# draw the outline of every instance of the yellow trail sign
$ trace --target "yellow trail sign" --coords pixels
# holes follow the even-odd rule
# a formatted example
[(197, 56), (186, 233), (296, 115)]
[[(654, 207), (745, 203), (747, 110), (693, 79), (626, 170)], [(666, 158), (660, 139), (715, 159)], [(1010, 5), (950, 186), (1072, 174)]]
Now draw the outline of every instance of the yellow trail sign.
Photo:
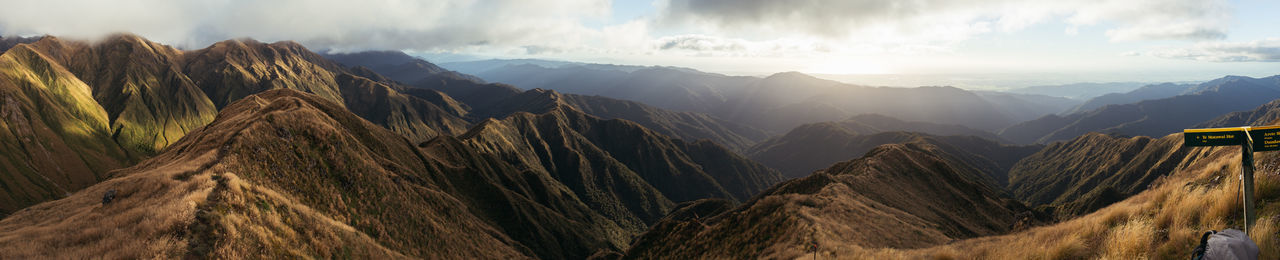
[(1184, 146), (1189, 147), (1241, 145), (1242, 154), (1242, 170), (1241, 174), (1242, 184), (1243, 204), (1245, 219), (1244, 230), (1247, 234), (1256, 218), (1253, 197), (1254, 190), (1253, 177), (1254, 168), (1253, 161), (1253, 151), (1271, 151), (1280, 150), (1280, 126), (1246, 127), (1191, 129), (1184, 130)]

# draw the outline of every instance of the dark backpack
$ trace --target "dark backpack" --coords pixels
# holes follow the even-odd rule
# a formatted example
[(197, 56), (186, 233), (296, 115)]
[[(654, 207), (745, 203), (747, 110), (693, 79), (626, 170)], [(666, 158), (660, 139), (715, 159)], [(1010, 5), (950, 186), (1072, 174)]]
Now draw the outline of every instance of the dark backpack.
[(1210, 231), (1203, 234), (1200, 245), (1193, 250), (1192, 257), (1193, 260), (1238, 260), (1242, 259), (1247, 260), (1254, 260), (1258, 259), (1259, 249), (1256, 244), (1243, 231), (1232, 229), (1225, 229), (1221, 231)]
[(1191, 259), (1194, 260), (1202, 260), (1207, 249), (1207, 244), (1208, 240), (1211, 235), (1216, 233), (1216, 231), (1212, 231), (1205, 232), (1202, 236), (1200, 243), (1193, 251)]

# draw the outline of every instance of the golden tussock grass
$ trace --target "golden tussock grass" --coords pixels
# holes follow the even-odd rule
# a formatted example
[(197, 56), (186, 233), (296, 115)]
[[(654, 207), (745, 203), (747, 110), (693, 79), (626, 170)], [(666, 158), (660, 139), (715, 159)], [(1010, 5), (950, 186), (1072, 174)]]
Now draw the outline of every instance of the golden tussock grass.
[[(1191, 251), (1198, 245), (1201, 234), (1208, 230), (1239, 229), (1243, 222), (1241, 184), (1239, 177), (1238, 155), (1226, 156), (1220, 151), (1212, 161), (1168, 176), (1152, 188), (1128, 199), (1079, 218), (1003, 236), (965, 240), (942, 246), (901, 252), (887, 257), (898, 258), (993, 259), (1172, 259), (1189, 258)], [(1280, 259), (1280, 226), (1277, 222), (1280, 218), (1280, 175), (1260, 172), (1255, 177), (1255, 199), (1259, 210), (1258, 219), (1250, 234), (1261, 250), (1260, 259)], [(1262, 161), (1277, 161), (1276, 156), (1265, 155)]]
[(210, 225), (215, 225), (214, 232), (220, 232), (216, 246), (210, 253), (219, 257), (234, 258), (306, 258), (310, 257), (331, 258), (354, 258), (373, 259), (404, 258), (406, 257), (383, 247), (371, 238), (353, 228), (325, 216), (287, 196), (268, 189), (244, 182), (233, 174), (223, 174), (221, 184), (215, 189), (217, 201), (211, 201), (201, 208), (220, 214)]
[[(51, 258), (74, 259), (104, 258), (109, 259), (136, 258), (178, 258), (184, 254), (187, 246), (180, 234), (193, 221), (195, 205), (202, 202), (214, 184), (207, 176), (191, 178), (184, 181), (174, 180), (171, 176), (199, 168), (198, 162), (206, 161), (211, 157), (207, 154), (190, 161), (149, 170), (147, 174), (135, 174), (112, 179), (84, 190), (64, 199), (38, 204), (18, 212), (0, 222), (0, 259), (47, 259)], [(102, 204), (102, 194), (112, 189), (117, 190), (116, 199), (107, 204)]]
[[(816, 255), (820, 258), (843, 259), (1186, 259), (1199, 243), (1200, 235), (1207, 231), (1241, 227), (1243, 222), (1240, 171), (1238, 150), (1224, 149), (1208, 150), (1196, 150), (1201, 158), (1154, 183), (1151, 188), (1125, 200), (1083, 216), (1044, 226), (1036, 227), (1005, 235), (982, 237), (949, 242), (944, 245), (915, 249), (877, 249), (848, 245), (827, 241)], [(1261, 169), (1255, 176), (1255, 199), (1259, 210), (1258, 219), (1250, 234), (1261, 250), (1260, 259), (1280, 259), (1280, 194), (1280, 174), (1274, 174), (1275, 169)], [(1260, 165), (1280, 164), (1280, 156), (1258, 153)], [(794, 249), (783, 258), (811, 259), (816, 253)]]

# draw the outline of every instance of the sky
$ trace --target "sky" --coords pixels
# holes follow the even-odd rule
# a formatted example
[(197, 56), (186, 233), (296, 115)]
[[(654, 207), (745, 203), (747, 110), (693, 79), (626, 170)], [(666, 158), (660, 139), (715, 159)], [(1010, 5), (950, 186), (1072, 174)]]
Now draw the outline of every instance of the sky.
[[(312, 49), (342, 52), (395, 49), (441, 62), (496, 58), (529, 58), (616, 64), (678, 66), (731, 75), (766, 75), (777, 72), (796, 71), (857, 81), (881, 78), (938, 78), (938, 82), (913, 82), (908, 84), (1029, 84), (1118, 81), (1185, 81), (1213, 79), (1224, 75), (1267, 76), (1280, 74), (1280, 14), (1280, 1), (1266, 0), (829, 0), (617, 0), (447, 0), (425, 1), (395, 0), (342, 1), (334, 0), (0, 0), (0, 35), (49, 35), (93, 40), (115, 32), (128, 32), (180, 48), (197, 49), (223, 39), (247, 37), (265, 41), (296, 40)], [(995, 83), (964, 83), (964, 78), (1009, 79)]]

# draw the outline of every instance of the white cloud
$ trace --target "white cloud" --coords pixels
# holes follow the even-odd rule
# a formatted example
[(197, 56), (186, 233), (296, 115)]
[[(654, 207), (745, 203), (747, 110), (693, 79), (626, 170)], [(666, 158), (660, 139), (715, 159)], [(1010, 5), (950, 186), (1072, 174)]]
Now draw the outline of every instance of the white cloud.
[(582, 19), (599, 19), (608, 15), (611, 3), (606, 0), (557, 0), (553, 1), (485, 0), (408, 1), (392, 0), (355, 1), (337, 0), (220, 0), (198, 1), (144, 0), (99, 1), (95, 0), (40, 0), (36, 1), (7, 1), (0, 10), (0, 34), (48, 34), (72, 37), (93, 38), (116, 32), (132, 32), (154, 40), (180, 46), (197, 47), (228, 38), (249, 37), (270, 41), (279, 40), (295, 40), (316, 48), (359, 49), (410, 49), (425, 50), (483, 46), (514, 47), (534, 45), (562, 48), (569, 48), (589, 40), (580, 37), (593, 31), (583, 26)]
[(1245, 42), (1211, 42), (1199, 43), (1187, 48), (1164, 48), (1146, 52), (1145, 55), (1164, 58), (1220, 62), (1280, 62), (1280, 38), (1270, 38), (1262, 40)]
[[(187, 48), (201, 48), (213, 42), (238, 37), (250, 37), (265, 41), (294, 40), (312, 48), (351, 51), (374, 49), (395, 49), (426, 53), (462, 53), (490, 57), (614, 59), (668, 65), (714, 61), (734, 70), (746, 70), (745, 64), (768, 65), (789, 62), (800, 69), (813, 63), (848, 65), (855, 58), (870, 63), (901, 63), (905, 69), (917, 65), (967, 67), (988, 57), (957, 55), (958, 43), (993, 34), (1011, 34), (1045, 25), (1063, 26), (1061, 33), (1069, 35), (1085, 34), (1082, 39), (1101, 31), (1112, 41), (1177, 40), (1221, 40), (1226, 34), (1233, 13), (1226, 0), (691, 0), (656, 0), (656, 9), (642, 17), (615, 24), (598, 24), (602, 21), (611, 21), (611, 0), (381, 0), (359, 1), (337, 0), (217, 0), (195, 1), (149, 0), (18, 0), (0, 4), (0, 34), (49, 34), (67, 37), (93, 38), (116, 32), (131, 32), (159, 42)], [(1212, 61), (1245, 60), (1275, 61), (1273, 40), (1243, 47), (1222, 43), (1138, 53), (1142, 55)], [(987, 67), (1019, 67), (1024, 65), (996, 64)], [(1013, 35), (1000, 41), (1026, 40)], [(1116, 50), (1099, 50), (1109, 56)], [(683, 59), (691, 56), (712, 58)]]
[(1043, 0), (1023, 1), (1001, 0), (972, 0), (966, 1), (944, 0), (891, 1), (869, 0), (808, 0), (786, 1), (764, 0), (667, 0), (661, 22), (668, 26), (696, 26), (724, 31), (727, 35), (746, 37), (772, 37), (817, 36), (840, 41), (865, 40), (892, 43), (908, 42), (941, 44), (968, 39), (975, 35), (995, 31), (1012, 32), (1051, 20), (1062, 19), (1073, 27), (1104, 24), (1113, 27), (1106, 34), (1115, 41), (1159, 39), (1180, 39), (1197, 40), (1222, 38), (1226, 33), (1230, 10), (1225, 0)]

